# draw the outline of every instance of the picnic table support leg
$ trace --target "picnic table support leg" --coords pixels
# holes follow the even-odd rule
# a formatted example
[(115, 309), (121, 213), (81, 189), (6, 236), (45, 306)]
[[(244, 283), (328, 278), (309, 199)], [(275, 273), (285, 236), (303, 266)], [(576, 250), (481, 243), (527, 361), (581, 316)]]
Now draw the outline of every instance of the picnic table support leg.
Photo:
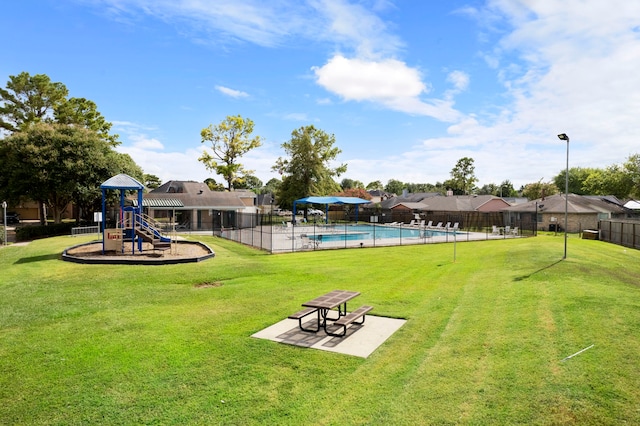
[[(321, 310), (317, 309), (316, 310), (309, 312), (305, 314), (304, 311), (295, 315), (294, 315), (289, 318), (295, 318), (297, 317), (299, 327), (302, 331), (316, 333), (320, 330), (321, 326), (321, 316), (320, 311)], [(317, 316), (316, 327), (315, 329), (303, 327), (303, 319), (307, 316), (312, 314), (317, 311)], [(297, 315), (303, 314), (300, 316)]]
[(319, 310), (317, 310), (318, 314), (317, 322), (316, 324), (317, 326), (315, 330), (311, 329), (304, 328), (302, 325), (302, 322), (303, 318), (299, 318), (299, 328), (303, 331), (316, 333), (317, 332), (320, 330), (320, 314)]
[[(367, 306), (363, 306), (347, 316), (338, 319), (334, 325), (337, 327), (342, 327), (341, 333), (339, 332), (334, 332), (329, 330), (326, 323), (324, 325), (324, 329), (326, 334), (332, 336), (338, 337), (342, 337), (346, 336), (347, 332), (347, 326), (351, 324), (363, 325), (365, 321), (366, 315), (373, 307)], [(358, 322), (358, 317), (360, 319)], [(338, 328), (336, 331), (340, 329)]]

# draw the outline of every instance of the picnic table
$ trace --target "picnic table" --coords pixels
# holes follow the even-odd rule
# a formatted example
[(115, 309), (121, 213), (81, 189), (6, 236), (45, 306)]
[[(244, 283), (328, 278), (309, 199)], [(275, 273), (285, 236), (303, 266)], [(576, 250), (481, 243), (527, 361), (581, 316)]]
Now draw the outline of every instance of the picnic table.
[[(373, 308), (369, 306), (363, 306), (348, 315), (347, 310), (347, 302), (360, 295), (359, 292), (343, 290), (336, 290), (301, 304), (305, 309), (290, 316), (291, 319), (298, 319), (300, 329), (309, 332), (317, 332), (322, 328), (329, 335), (343, 337), (346, 333), (346, 326), (352, 323), (363, 324), (365, 314)], [(314, 328), (304, 328), (302, 322), (303, 318), (316, 313), (317, 315), (317, 322)], [(336, 333), (327, 329), (328, 321), (333, 321), (335, 326), (342, 326), (342, 333)], [(329, 317), (330, 311), (337, 312), (338, 318), (333, 318)], [(356, 322), (357, 318), (362, 318), (362, 322)], [(337, 307), (337, 311), (333, 310)]]

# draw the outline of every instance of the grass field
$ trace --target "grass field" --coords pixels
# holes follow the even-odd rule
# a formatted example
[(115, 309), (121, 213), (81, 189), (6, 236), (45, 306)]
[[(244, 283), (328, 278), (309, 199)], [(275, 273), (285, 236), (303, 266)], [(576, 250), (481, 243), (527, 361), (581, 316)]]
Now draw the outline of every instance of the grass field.
[[(375, 425), (460, 424), (541, 424), (612, 425), (640, 423), (640, 251), (570, 236), (567, 260), (561, 261), (564, 237), (547, 234), (535, 238), (458, 243), (454, 263), (452, 243), (270, 255), (228, 241), (203, 236), (202, 240), (216, 251), (216, 258), (201, 263), (164, 266), (83, 265), (59, 261), (63, 249), (84, 240), (60, 237), (0, 249), (0, 424), (59, 425), (90, 424), (213, 424), (236, 425), (266, 424)], [(361, 291), (358, 303), (374, 305), (376, 315), (408, 319), (406, 324), (367, 359), (285, 345), (249, 337), (299, 309), (301, 302), (337, 288)], [(592, 345), (590, 349), (567, 360), (562, 359)]]

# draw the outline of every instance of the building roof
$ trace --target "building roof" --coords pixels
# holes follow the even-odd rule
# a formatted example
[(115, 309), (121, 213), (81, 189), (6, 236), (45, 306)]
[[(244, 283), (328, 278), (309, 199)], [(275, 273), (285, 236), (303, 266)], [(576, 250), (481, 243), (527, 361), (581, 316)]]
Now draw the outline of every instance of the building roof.
[(400, 196), (394, 196), (380, 202), (380, 207), (384, 209), (389, 209), (399, 204), (412, 203), (419, 203), (428, 198), (441, 197), (441, 194), (437, 193), (407, 193)]
[[(183, 208), (215, 209), (220, 210), (233, 210), (247, 207), (240, 198), (239, 194), (235, 192), (225, 192), (211, 191), (205, 183), (192, 181), (168, 181), (159, 187), (146, 194), (144, 202), (152, 202), (148, 200), (179, 200), (183, 204)], [(241, 197), (245, 197), (248, 195), (244, 192)], [(153, 202), (160, 203), (158, 201)]]
[(536, 205), (539, 212), (545, 213), (564, 214), (566, 205), (567, 213), (574, 214), (614, 213), (624, 213), (625, 209), (622, 205), (611, 202), (607, 197), (585, 196), (570, 193), (566, 199), (564, 194), (557, 194), (543, 199), (534, 200), (506, 208), (502, 211), (523, 212), (536, 212)]
[[(381, 208), (393, 208), (399, 205), (402, 205), (413, 210), (458, 212), (463, 211), (477, 211), (489, 203), (500, 202), (500, 207), (509, 205), (507, 202), (498, 197), (490, 195), (469, 195), (443, 196), (439, 194), (427, 193), (409, 194), (408, 196), (392, 198), (381, 203)], [(496, 207), (492, 206), (491, 211), (496, 211)]]

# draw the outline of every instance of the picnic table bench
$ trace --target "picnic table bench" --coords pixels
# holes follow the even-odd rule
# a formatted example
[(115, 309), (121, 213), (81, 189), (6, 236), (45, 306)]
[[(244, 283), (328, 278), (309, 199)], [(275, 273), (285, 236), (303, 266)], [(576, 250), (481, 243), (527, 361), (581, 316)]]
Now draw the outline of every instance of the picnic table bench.
[[(351, 291), (341, 290), (335, 290), (331, 292), (307, 302), (303, 303), (304, 309), (289, 316), (290, 319), (297, 319), (299, 327), (302, 331), (311, 332), (317, 332), (322, 328), (329, 335), (339, 337), (345, 337), (347, 326), (353, 323), (359, 324), (363, 324), (366, 313), (373, 309), (371, 306), (363, 306), (350, 313), (347, 310), (347, 302), (360, 295), (360, 293)], [(303, 326), (303, 319), (315, 313), (317, 314), (317, 321), (314, 328)], [(328, 329), (328, 321), (332, 321), (335, 326), (343, 328), (341, 332), (335, 332)], [(337, 318), (330, 318), (328, 313), (334, 309), (337, 308)]]
[(297, 319), (299, 323), (299, 328), (304, 331), (315, 332), (319, 331), (320, 327), (320, 320), (318, 320), (317, 326), (316, 330), (304, 328), (302, 322), (303, 318), (314, 313), (319, 313), (318, 309), (316, 308), (307, 307), (307, 308), (288, 316), (289, 319)]
[[(342, 337), (346, 335), (347, 326), (353, 323), (361, 325), (364, 324), (366, 314), (374, 308), (370, 306), (365, 305), (346, 315), (341, 317), (333, 323), (336, 326), (342, 327), (342, 333), (335, 333), (325, 329), (326, 333), (330, 335), (338, 337)], [(360, 321), (356, 321), (360, 318), (363, 319)]]

